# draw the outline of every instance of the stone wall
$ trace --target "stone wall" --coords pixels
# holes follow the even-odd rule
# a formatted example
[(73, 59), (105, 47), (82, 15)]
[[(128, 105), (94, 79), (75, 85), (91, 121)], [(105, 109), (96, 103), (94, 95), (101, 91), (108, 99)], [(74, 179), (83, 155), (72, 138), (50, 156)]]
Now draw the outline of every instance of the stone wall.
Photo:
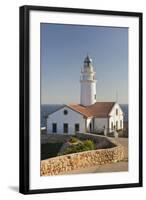
[(117, 145), (112, 142), (108, 137), (103, 136), (89, 133), (84, 133), (86, 134), (82, 133), (78, 133), (76, 134), (77, 138), (78, 138), (82, 140), (86, 140), (88, 139), (92, 140), (95, 144), (96, 145), (96, 149), (100, 149), (111, 148), (117, 146)]
[(124, 147), (119, 144), (114, 144), (115, 146), (111, 148), (103, 149), (98, 150), (100, 149), (90, 151), (86, 151), (79, 153), (70, 154), (56, 157), (41, 161), (41, 176), (45, 176), (62, 174), (73, 170), (82, 169), (88, 167), (96, 166), (108, 163), (111, 163), (120, 161), (124, 159)]

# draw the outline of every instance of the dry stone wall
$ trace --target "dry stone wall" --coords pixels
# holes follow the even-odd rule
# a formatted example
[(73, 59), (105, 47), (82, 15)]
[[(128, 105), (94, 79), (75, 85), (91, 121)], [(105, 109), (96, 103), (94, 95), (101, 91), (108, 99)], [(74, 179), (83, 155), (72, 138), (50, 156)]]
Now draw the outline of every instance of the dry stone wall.
[(57, 175), (74, 170), (81, 169), (88, 167), (96, 166), (108, 163), (111, 163), (120, 161), (124, 159), (124, 147), (119, 144), (114, 144), (115, 146), (111, 148), (96, 150), (86, 151), (79, 153), (70, 154), (56, 157), (41, 161), (41, 176)]

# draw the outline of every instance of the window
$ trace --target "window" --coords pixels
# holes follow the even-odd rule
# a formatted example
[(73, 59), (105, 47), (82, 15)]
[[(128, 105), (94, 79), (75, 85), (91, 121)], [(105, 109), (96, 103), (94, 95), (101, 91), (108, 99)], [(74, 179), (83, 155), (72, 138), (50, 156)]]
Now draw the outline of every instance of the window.
[(64, 123), (63, 126), (64, 133), (68, 133), (68, 124), (66, 123)]
[(116, 115), (118, 115), (118, 109), (116, 109)]
[(122, 130), (122, 120), (120, 120), (120, 127)]
[(79, 132), (79, 124), (75, 124), (75, 132)]
[(89, 126), (90, 128), (90, 133), (92, 130), (92, 124), (90, 122)]
[(53, 133), (57, 133), (57, 125), (58, 124), (54, 123), (52, 125), (52, 131)]
[(116, 121), (116, 130), (118, 130), (118, 121)]
[(68, 113), (68, 111), (66, 110), (64, 110), (64, 115), (67, 115)]
[(111, 130), (113, 130), (114, 129), (113, 122), (111, 122)]

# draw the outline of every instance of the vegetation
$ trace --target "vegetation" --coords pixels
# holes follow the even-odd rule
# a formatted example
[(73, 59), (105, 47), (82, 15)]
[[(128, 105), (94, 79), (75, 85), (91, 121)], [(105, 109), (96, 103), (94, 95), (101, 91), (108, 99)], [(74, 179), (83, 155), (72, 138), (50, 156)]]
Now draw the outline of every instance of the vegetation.
[(89, 150), (94, 150), (95, 149), (95, 145), (93, 141), (88, 139), (89, 140), (85, 140), (84, 143), (84, 144), (86, 148), (89, 148)]
[(81, 143), (75, 144), (77, 145), (72, 145), (68, 147), (62, 152), (58, 155), (63, 155), (68, 154), (80, 152), (84, 151), (93, 150), (95, 149), (95, 145), (93, 141), (91, 140), (86, 140)]
[(53, 157), (57, 156), (58, 153), (63, 143), (48, 143), (46, 144), (42, 144), (41, 147), (41, 160), (47, 159)]
[(69, 141), (71, 143), (78, 143), (79, 141), (79, 139), (75, 137), (71, 137)]

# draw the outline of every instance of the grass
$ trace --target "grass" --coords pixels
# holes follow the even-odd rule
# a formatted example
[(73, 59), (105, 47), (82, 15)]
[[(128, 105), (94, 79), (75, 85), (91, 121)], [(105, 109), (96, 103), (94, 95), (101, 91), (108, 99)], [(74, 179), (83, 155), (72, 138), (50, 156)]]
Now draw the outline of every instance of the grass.
[(41, 160), (47, 159), (53, 157), (57, 156), (58, 153), (63, 143), (49, 143), (45, 144), (41, 144)]

